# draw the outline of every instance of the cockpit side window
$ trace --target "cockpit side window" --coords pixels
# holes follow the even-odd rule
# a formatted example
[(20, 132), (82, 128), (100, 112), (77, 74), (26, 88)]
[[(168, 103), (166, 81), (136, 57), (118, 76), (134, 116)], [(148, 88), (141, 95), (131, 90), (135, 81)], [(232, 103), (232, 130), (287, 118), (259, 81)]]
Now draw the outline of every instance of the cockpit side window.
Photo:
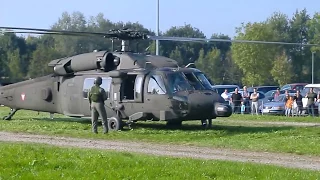
[(147, 92), (151, 94), (166, 94), (166, 89), (164, 85), (162, 77), (159, 75), (152, 75), (149, 80), (148, 85)]

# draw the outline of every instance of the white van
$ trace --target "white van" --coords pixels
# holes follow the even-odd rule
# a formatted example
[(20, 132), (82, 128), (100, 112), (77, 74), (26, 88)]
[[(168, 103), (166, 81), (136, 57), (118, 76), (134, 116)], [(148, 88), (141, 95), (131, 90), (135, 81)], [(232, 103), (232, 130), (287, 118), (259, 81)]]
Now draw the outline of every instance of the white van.
[[(306, 110), (307, 110), (307, 103), (308, 99), (304, 97), (306, 96), (305, 95), (310, 91), (310, 88), (313, 88), (313, 90), (317, 95), (320, 90), (320, 84), (307, 84), (304, 88), (301, 93), (303, 97), (302, 101), (303, 105), (303, 109)], [(317, 102), (319, 101), (315, 102), (315, 106), (318, 106), (319, 102)]]

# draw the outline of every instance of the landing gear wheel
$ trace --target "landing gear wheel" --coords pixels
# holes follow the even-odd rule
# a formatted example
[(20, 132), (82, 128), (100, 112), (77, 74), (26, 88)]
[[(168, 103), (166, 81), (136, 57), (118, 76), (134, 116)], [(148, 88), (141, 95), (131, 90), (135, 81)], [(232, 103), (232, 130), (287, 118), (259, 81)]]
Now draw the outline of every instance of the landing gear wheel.
[(108, 127), (109, 131), (117, 131), (121, 129), (122, 129), (122, 120), (120, 118), (116, 117), (111, 117), (108, 121)]

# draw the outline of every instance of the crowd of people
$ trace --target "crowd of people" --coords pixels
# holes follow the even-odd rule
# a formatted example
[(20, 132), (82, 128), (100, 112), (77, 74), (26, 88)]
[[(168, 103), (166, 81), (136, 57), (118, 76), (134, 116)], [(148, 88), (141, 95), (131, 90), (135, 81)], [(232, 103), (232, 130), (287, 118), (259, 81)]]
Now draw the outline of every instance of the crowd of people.
[[(227, 88), (221, 95), (224, 99), (232, 104), (233, 109), (233, 113), (242, 114), (246, 113), (250, 113), (258, 115), (259, 113), (259, 93), (255, 87), (252, 93), (248, 92), (245, 85), (242, 92), (240, 93), (237, 87), (229, 99)], [(316, 107), (315, 103), (320, 101), (320, 90), (317, 95), (312, 87), (303, 98), (299, 89), (294, 95), (290, 95), (286, 89), (285, 93), (285, 97), (284, 101), (285, 105), (284, 114), (289, 117), (294, 116), (294, 112), (296, 112), (296, 115), (301, 115), (303, 110), (303, 104), (302, 99), (307, 97), (307, 105), (306, 103), (308, 115), (313, 116), (315, 115), (315, 111)], [(280, 94), (281, 94), (279, 89), (277, 89), (274, 95), (273, 99), (277, 100)], [(318, 106), (318, 113), (320, 116), (320, 106)]]

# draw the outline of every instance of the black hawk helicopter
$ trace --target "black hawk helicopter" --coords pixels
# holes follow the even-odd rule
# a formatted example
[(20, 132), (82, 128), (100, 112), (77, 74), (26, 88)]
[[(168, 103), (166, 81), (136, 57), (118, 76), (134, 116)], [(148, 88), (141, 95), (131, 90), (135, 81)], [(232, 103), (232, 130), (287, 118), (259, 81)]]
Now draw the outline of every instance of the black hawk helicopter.
[[(95, 78), (99, 75), (103, 80), (102, 87), (106, 90), (108, 98), (105, 103), (108, 119), (109, 130), (118, 130), (122, 128), (125, 120), (127, 125), (140, 120), (163, 120), (170, 124), (181, 125), (182, 121), (193, 120), (215, 119), (217, 117), (229, 117), (232, 113), (232, 106), (225, 104), (224, 100), (220, 95), (213, 91), (207, 78), (201, 71), (193, 67), (179, 67), (175, 60), (161, 56), (143, 54), (131, 52), (128, 48), (128, 41), (140, 39), (180, 41), (207, 42), (212, 41), (223, 42), (276, 43), (278, 42), (247, 41), (215, 39), (150, 36), (145, 33), (128, 29), (114, 30), (106, 33), (63, 31), (44, 29), (9, 27), (0, 27), (11, 33), (25, 33), (82, 36), (100, 36), (106, 38), (116, 38), (122, 41), (122, 48), (120, 52), (98, 51), (53, 60), (47, 65), (53, 68), (53, 74), (0, 87), (0, 104), (11, 108), (10, 114), (2, 119), (9, 120), (19, 110), (23, 109), (41, 112), (58, 113), (71, 117), (84, 118), (90, 117), (91, 113), (87, 96), (89, 90), (93, 85)], [(28, 30), (25, 32), (15, 32), (11, 30)], [(285, 43), (289, 44), (302, 44), (296, 43)]]

